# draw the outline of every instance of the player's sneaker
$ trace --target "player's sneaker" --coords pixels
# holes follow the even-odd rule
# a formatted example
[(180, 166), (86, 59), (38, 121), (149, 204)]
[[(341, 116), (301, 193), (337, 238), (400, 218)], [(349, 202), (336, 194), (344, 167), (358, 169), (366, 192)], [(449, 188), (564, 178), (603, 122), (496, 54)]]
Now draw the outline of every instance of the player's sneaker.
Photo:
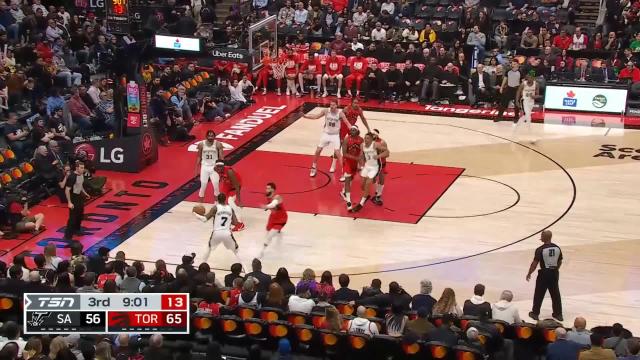
[(360, 211), (363, 207), (360, 203), (359, 203), (354, 206), (353, 207), (350, 211), (355, 213), (356, 212)]
[(336, 95), (336, 96), (339, 100), (341, 97), (341, 95), (339, 91), (338, 91)]
[(322, 97), (327, 97), (328, 96), (328, 92), (327, 91), (323, 91), (325, 92), (322, 94)]
[(237, 232), (241, 231), (245, 229), (245, 224), (243, 223), (239, 223), (235, 225), (232, 230), (233, 232)]
[(347, 210), (351, 212), (352, 210), (352, 203), (350, 202), (345, 203), (347, 204)]
[(313, 166), (312, 168), (311, 166), (310, 173), (310, 177), (315, 177), (317, 173), (317, 170), (315, 166)]
[(383, 202), (380, 196), (376, 196), (371, 200), (375, 205), (382, 206), (383, 204)]
[(337, 161), (333, 160), (329, 170), (330, 173), (334, 173), (336, 169), (336, 162)]
[(290, 90), (287, 86), (287, 88), (285, 92), (286, 96), (290, 96), (291, 94)]
[(345, 182), (345, 175), (344, 174), (340, 177), (339, 181), (341, 182)]

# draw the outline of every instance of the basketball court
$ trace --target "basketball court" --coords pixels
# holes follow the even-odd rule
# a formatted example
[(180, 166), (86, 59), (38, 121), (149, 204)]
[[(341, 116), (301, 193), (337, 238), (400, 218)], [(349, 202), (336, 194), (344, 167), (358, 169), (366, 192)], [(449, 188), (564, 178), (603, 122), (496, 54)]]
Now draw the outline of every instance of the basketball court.
[[(395, 279), (410, 293), (416, 293), (420, 279), (430, 279), (434, 286), (433, 296), (438, 298), (445, 286), (455, 289), (459, 305), (472, 295), (473, 286), (479, 281), (487, 286), (486, 300), (495, 302), (503, 289), (513, 290), (522, 318), (527, 319), (535, 284), (524, 280), (542, 229), (552, 229), (554, 242), (563, 248), (564, 256), (560, 285), (563, 298), (565, 325), (570, 326), (575, 316), (586, 316), (589, 327), (620, 322), (633, 331), (640, 332), (640, 279), (637, 202), (640, 197), (639, 131), (623, 129), (620, 122), (598, 119), (585, 121), (587, 126), (567, 125), (565, 119), (532, 124), (530, 134), (524, 129), (514, 138), (513, 123), (445, 116), (426, 115), (423, 107), (366, 104), (365, 116), (387, 142), (391, 152), (382, 208), (368, 202), (359, 214), (348, 213), (340, 195), (340, 173), (329, 174), (329, 151), (325, 151), (315, 179), (308, 176), (312, 155), (320, 137), (323, 120), (301, 119), (303, 112), (318, 112), (323, 105), (283, 97), (257, 96), (258, 103), (220, 126), (201, 124), (193, 131), (202, 139), (207, 129), (214, 128), (228, 151), (231, 164), (242, 176), (243, 219), (248, 229), (235, 234), (240, 250), (239, 255), (245, 268), (261, 250), (268, 213), (258, 207), (267, 202), (264, 194), (266, 182), (274, 181), (290, 215), (281, 240), (273, 242), (262, 258), (265, 272), (274, 274), (279, 266), (286, 266), (292, 276), (298, 276), (309, 266), (319, 275), (323, 270), (350, 274), (353, 288), (360, 288), (379, 277), (385, 286)], [(201, 262), (213, 224), (200, 222), (190, 211), (196, 203), (199, 182), (196, 178), (194, 144), (175, 144), (161, 150), (160, 161), (136, 176), (109, 173), (108, 193), (87, 207), (86, 236), (81, 240), (91, 252), (102, 246), (124, 251), (129, 259), (145, 260), (149, 272), (158, 258), (176, 266), (185, 253), (197, 252), (196, 262)], [(47, 241), (56, 241), (64, 248), (59, 229), (53, 226), (38, 237), (18, 240), (2, 254), (6, 260), (20, 251), (40, 252)], [(207, 260), (220, 277), (236, 259), (232, 253), (220, 245)], [(46, 213), (49, 221), (64, 224), (66, 213), (62, 205), (44, 203), (37, 209)], [(551, 317), (550, 300), (546, 297), (540, 317)], [(205, 201), (213, 203), (212, 189), (209, 184)], [(113, 222), (107, 224), (107, 211), (114, 211)], [(359, 200), (361, 191), (353, 190), (352, 199)]]
[[(620, 321), (632, 329), (640, 330), (640, 319), (633, 310), (640, 308), (640, 270), (635, 261), (639, 249), (635, 204), (640, 192), (634, 181), (640, 174), (637, 161), (631, 158), (617, 159), (624, 152), (612, 151), (615, 159), (605, 156), (594, 157), (604, 144), (616, 144), (616, 149), (634, 146), (640, 138), (636, 131), (616, 128), (534, 124), (528, 136), (541, 138), (535, 145), (512, 137), (514, 124), (383, 111), (365, 111), (372, 128), (378, 128), (389, 145), (391, 155), (383, 208), (369, 203), (356, 215), (347, 212), (339, 194), (339, 174), (328, 173), (330, 159), (325, 156), (314, 179), (307, 176), (312, 154), (320, 135), (322, 120), (297, 119), (236, 163), (234, 168), (242, 174), (245, 231), (236, 234), (242, 261), (246, 267), (259, 253), (265, 233), (267, 213), (258, 207), (266, 202), (264, 188), (267, 181), (275, 181), (289, 211), (289, 220), (282, 237), (268, 248), (262, 260), (266, 271), (273, 274), (283, 264), (296, 276), (309, 266), (319, 273), (328, 268), (335, 275), (344, 272), (352, 275), (353, 283), (359, 286), (377, 276), (386, 283), (396, 279), (411, 292), (416, 291), (419, 279), (428, 278), (434, 282), (434, 296), (438, 297), (444, 287), (454, 287), (460, 303), (467, 298), (476, 282), (483, 282), (488, 288), (487, 300), (494, 301), (505, 288), (514, 291), (524, 319), (530, 307), (534, 284), (524, 280), (534, 249), (540, 245), (538, 232), (548, 227), (554, 232), (554, 240), (566, 252), (561, 281), (567, 324), (577, 315), (586, 315), (590, 326)], [(192, 194), (114, 250), (124, 250), (128, 257), (153, 261), (160, 258), (178, 264), (182, 255), (191, 251), (202, 254), (211, 230), (211, 223), (203, 224), (190, 213), (198, 194)], [(221, 245), (208, 260), (216, 268), (227, 269), (236, 258)], [(550, 316), (550, 303), (544, 303), (542, 314)], [(214, 201), (209, 187), (206, 202)], [(296, 117), (311, 106), (296, 110)], [(359, 199), (359, 191), (353, 191), (353, 199)]]

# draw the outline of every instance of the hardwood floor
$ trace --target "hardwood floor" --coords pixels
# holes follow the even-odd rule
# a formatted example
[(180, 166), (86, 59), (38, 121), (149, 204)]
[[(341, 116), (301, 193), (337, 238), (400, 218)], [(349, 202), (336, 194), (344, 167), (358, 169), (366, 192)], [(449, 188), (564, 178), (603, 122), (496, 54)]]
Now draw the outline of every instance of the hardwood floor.
[[(620, 322), (633, 332), (640, 333), (640, 267), (638, 263), (640, 214), (638, 210), (640, 163), (629, 156), (618, 160), (620, 154), (640, 155), (634, 148), (640, 144), (640, 132), (632, 130), (533, 124), (530, 133), (524, 126), (514, 139), (513, 123), (365, 111), (371, 127), (380, 129), (392, 152), (389, 161), (465, 168), (463, 174), (417, 224), (412, 224), (290, 212), (282, 238), (268, 248), (263, 259), (264, 269), (272, 274), (282, 265), (297, 277), (308, 266), (319, 274), (328, 268), (336, 276), (343, 272), (351, 274), (352, 287), (360, 288), (375, 277), (382, 279), (384, 288), (391, 280), (398, 280), (410, 294), (416, 292), (421, 278), (433, 280), (435, 298), (447, 287), (455, 288), (459, 304), (471, 295), (474, 283), (486, 284), (488, 302), (497, 301), (501, 290), (511, 289), (524, 319), (530, 309), (534, 283), (524, 281), (535, 248), (539, 245), (539, 232), (547, 227), (554, 232), (553, 240), (564, 250), (564, 264), (561, 270), (561, 287), (566, 325), (570, 327), (575, 316), (585, 316), (589, 326), (604, 325)], [(182, 255), (191, 251), (202, 253), (210, 233), (211, 223), (203, 224), (190, 214), (193, 203), (183, 202), (114, 250), (125, 250), (127, 257), (152, 261), (160, 258), (178, 264)], [(257, 150), (311, 155), (319, 139), (323, 120), (300, 119)], [(260, 250), (265, 233), (266, 213), (260, 209), (245, 207), (243, 213), (248, 229), (237, 234), (242, 262), (247, 267)], [(215, 268), (226, 269), (236, 260), (222, 245), (207, 260)], [(596, 157), (605, 144), (625, 149)], [(542, 316), (551, 316), (549, 297), (543, 303)], [(411, 197), (413, 189), (403, 189), (393, 196)], [(385, 191), (393, 186), (393, 177), (390, 173)], [(539, 138), (535, 145), (528, 142)]]

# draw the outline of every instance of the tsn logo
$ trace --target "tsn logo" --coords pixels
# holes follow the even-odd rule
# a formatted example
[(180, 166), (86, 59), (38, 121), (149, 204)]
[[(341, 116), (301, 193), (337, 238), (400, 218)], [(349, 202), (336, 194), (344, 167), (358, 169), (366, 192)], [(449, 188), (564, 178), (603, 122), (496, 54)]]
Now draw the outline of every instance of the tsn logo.
[(75, 303), (75, 299), (72, 297), (54, 296), (49, 297), (38, 297), (39, 307), (44, 308), (67, 308), (72, 307)]

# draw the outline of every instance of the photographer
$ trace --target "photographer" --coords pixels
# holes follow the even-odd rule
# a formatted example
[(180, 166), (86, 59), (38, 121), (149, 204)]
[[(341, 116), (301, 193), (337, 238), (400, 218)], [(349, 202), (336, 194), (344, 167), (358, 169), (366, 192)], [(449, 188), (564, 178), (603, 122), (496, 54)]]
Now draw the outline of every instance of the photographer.
[(30, 213), (27, 198), (23, 196), (19, 200), (15, 199), (9, 203), (9, 218), (11, 225), (15, 232), (22, 233), (30, 232), (34, 234), (40, 233), (44, 228), (44, 216), (42, 213), (32, 214)]
[(44, 179), (48, 187), (56, 188), (56, 194), (64, 204), (66, 200), (64, 193), (59, 185), (60, 181), (64, 178), (63, 165), (61, 161), (55, 157), (53, 153), (48, 150), (46, 146), (42, 145), (37, 148), (34, 160), (34, 166), (36, 173)]
[(217, 105), (211, 97), (207, 96), (203, 98), (203, 101), (199, 111), (203, 114), (205, 121), (221, 121), (229, 117), (231, 115), (225, 113), (222, 107)]

